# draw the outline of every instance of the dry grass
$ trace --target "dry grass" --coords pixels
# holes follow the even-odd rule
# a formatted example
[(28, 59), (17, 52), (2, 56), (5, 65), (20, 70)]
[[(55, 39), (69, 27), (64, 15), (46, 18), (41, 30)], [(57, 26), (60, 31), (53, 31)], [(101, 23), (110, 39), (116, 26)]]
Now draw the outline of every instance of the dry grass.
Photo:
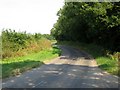
[[(42, 39), (38, 40), (40, 41), (34, 41), (36, 40), (31, 41), (28, 43), (27, 44), (25, 48), (19, 48), (19, 50), (17, 51), (12, 51), (14, 50), (10, 48), (14, 46), (13, 45), (11, 42), (6, 43), (7, 42), (3, 43), (3, 47), (4, 46), (2, 53), (2, 57), (4, 58), (15, 57), (20, 56), (24, 56), (31, 53), (36, 52), (43, 51), (41, 50), (47, 49), (51, 47), (51, 41), (44, 38)], [(9, 43), (9, 45), (7, 44)]]

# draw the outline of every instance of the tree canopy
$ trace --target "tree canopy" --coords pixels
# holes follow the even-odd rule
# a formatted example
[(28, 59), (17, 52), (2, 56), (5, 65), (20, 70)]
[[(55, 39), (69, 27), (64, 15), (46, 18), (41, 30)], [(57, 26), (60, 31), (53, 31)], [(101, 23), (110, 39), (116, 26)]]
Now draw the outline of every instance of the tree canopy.
[(51, 33), (56, 39), (57, 40), (61, 41), (63, 40), (76, 41), (88, 43), (94, 43), (100, 45), (113, 51), (120, 51), (120, 2), (65, 2), (65, 5), (59, 10), (57, 14), (59, 17), (57, 21), (54, 25), (55, 26), (51, 29)]

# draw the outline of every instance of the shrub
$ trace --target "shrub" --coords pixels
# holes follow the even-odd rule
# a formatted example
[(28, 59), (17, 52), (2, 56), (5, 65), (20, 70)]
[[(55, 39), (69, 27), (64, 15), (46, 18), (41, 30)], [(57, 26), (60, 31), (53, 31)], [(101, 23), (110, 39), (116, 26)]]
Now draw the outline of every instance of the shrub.
[(23, 56), (29, 54), (27, 53), (37, 52), (45, 49), (50, 48), (51, 44), (50, 39), (49, 41), (46, 37), (45, 39), (45, 35), (39, 34), (35, 33), (37, 34), (28, 34), (25, 32), (15, 32), (15, 30), (7, 29), (5, 30), (3, 30), (2, 33), (2, 57), (3, 59), (6, 58), (18, 56)]

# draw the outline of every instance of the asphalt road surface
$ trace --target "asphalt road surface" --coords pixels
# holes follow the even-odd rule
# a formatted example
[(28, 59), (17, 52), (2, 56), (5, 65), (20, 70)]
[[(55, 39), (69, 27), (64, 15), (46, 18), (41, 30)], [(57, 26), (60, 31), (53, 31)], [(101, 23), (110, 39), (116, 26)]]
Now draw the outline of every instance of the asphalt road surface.
[(84, 52), (68, 46), (58, 46), (60, 47), (62, 51), (62, 55), (48, 63), (46, 63), (43, 65), (39, 67), (26, 72), (18, 76), (9, 78), (10, 79), (4, 79), (2, 82), (2, 87), (5, 88), (118, 88), (118, 77), (107, 73), (98, 68), (96, 62), (91, 56)]

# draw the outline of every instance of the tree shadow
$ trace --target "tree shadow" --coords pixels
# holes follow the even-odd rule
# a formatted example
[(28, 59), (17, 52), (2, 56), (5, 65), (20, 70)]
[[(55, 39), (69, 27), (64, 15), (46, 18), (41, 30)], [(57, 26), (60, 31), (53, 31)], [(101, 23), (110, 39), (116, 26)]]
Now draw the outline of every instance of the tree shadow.
[[(81, 59), (90, 60), (94, 58), (92, 57), (87, 53), (83, 51), (81, 51), (73, 47), (67, 46), (65, 46), (59, 45), (59, 47), (62, 51), (60, 58), (61, 59), (72, 60), (76, 60)], [(69, 52), (71, 53), (66, 52), (65, 48), (71, 51)], [(80, 52), (79, 53), (79, 51), (80, 51)]]
[(19, 75), (24, 72), (33, 68), (35, 68), (45, 63), (42, 62), (37, 60), (28, 60), (30, 59), (22, 61), (8, 63), (4, 64), (2, 64), (2, 78), (6, 78), (10, 76), (14, 76)]
[(103, 67), (104, 69), (108, 69), (106, 68), (111, 67), (107, 64), (101, 64), (103, 65), (99, 65), (99, 67)]
[(58, 54), (60, 56), (62, 52), (58, 46), (54, 46), (56, 47), (53, 47), (53, 54)]
[[(83, 65), (67, 64), (63, 63), (59, 64), (57, 64), (57, 62), (53, 64), (45, 64), (40, 67), (36, 68), (33, 69), (28, 72), (26, 72), (17, 77), (13, 77), (10, 79), (6, 81), (3, 81), (2, 86), (3, 84), (3, 88), (23, 88), (117, 88), (118, 86), (118, 77), (115, 77), (109, 74), (104, 73), (102, 70), (96, 67), (92, 67)], [(64, 54), (66, 53), (63, 53), (68, 51), (64, 49), (66, 51), (62, 52), (61, 56), (65, 56), (62, 58), (58, 60), (65, 60), (63, 59), (70, 60), (72, 59), (77, 60), (79, 58), (85, 58), (86, 55), (82, 54), (73, 54), (78, 52), (75, 50), (70, 50), (74, 52), (70, 53), (71, 52)], [(39, 63), (38, 61), (30, 60), (31, 61), (32, 61), (31, 63), (35, 62), (35, 63)], [(29, 62), (24, 62), (30, 64), (30, 62), (28, 61)], [(108, 65), (102, 65), (105, 67)], [(19, 64), (18, 62), (17, 67)], [(91, 58), (90, 59), (91, 61)]]
[[(120, 77), (120, 73), (119, 70), (120, 72), (119, 66), (120, 68), (120, 65), (116, 65), (120, 63), (116, 61), (118, 60), (113, 60), (105, 54), (108, 52), (106, 49), (99, 46), (93, 45), (95, 44), (90, 44), (78, 43), (74, 42), (76, 43), (70, 42), (69, 43), (67, 42), (63, 43), (59, 41), (56, 43), (60, 45), (71, 46), (73, 48), (78, 50), (79, 52), (80, 50), (81, 56), (81, 60), (82, 58), (86, 60), (97, 59), (97, 63), (98, 63), (100, 68), (108, 72), (110, 71), (111, 74), (116, 75)], [(79, 58), (75, 57), (74, 58), (73, 57), (63, 56), (62, 55), (61, 59), (65, 59), (68, 60), (66, 59), (70, 60), (70, 58), (73, 58), (74, 59), (72, 60), (76, 60), (80, 58), (78, 57)], [(112, 66), (113, 68), (112, 69), (115, 69), (113, 70), (111, 70), (111, 68)], [(115, 65), (112, 64), (113, 62), (114, 64)]]
[(9, 81), (1, 83), (3, 84), (3, 90), (5, 90), (5, 86), (7, 86), (7, 88), (40, 88), (117, 88), (118, 86), (118, 78), (104, 73), (98, 68), (96, 67), (91, 67), (78, 65), (62, 64), (45, 64), (40, 67), (41, 68), (36, 68), (30, 71), (25, 73), (18, 77), (14, 77), (9, 80)]

